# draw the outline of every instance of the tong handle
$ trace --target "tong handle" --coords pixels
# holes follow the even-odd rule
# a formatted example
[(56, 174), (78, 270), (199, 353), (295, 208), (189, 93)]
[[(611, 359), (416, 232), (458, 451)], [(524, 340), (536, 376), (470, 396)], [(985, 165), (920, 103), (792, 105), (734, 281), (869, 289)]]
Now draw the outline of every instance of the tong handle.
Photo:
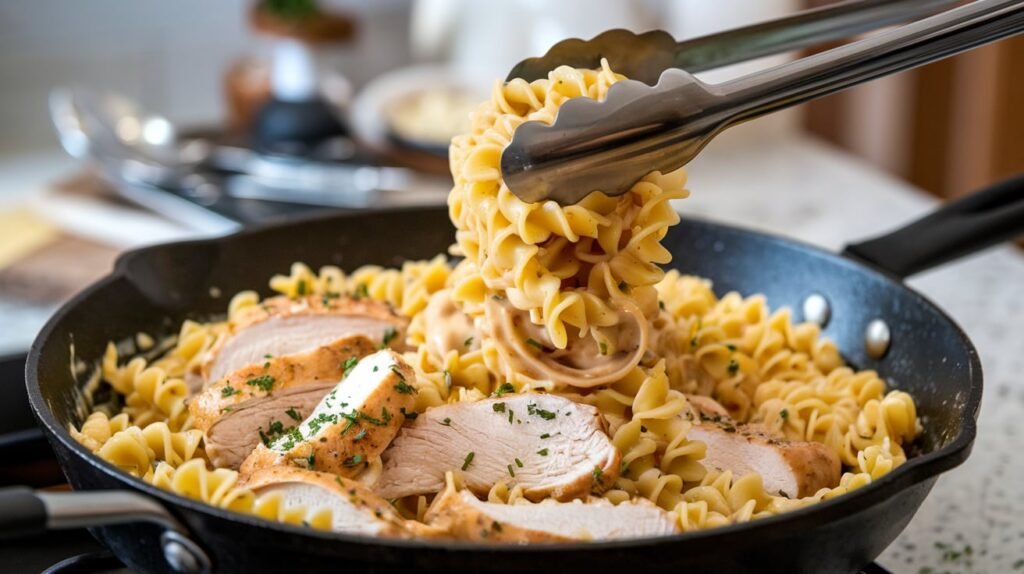
[(892, 25), (917, 19), (930, 15), (959, 3), (957, 0), (858, 0), (823, 6), (782, 18), (680, 42), (676, 46), (673, 66), (694, 73), (762, 57), (806, 48), (826, 42), (839, 40)]
[(731, 125), (830, 94), (867, 81), (932, 62), (1024, 31), (1024, 0), (978, 0), (970, 4), (840, 47), (739, 78), (716, 86), (720, 97), (718, 105), (726, 117), (725, 124)]

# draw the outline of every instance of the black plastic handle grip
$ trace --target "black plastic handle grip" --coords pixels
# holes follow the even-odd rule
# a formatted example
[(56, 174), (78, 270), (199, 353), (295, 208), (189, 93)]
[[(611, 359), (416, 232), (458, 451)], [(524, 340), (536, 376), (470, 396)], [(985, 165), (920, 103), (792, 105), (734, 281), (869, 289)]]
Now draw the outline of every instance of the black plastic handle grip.
[(1024, 173), (1003, 181), (961, 199), (948, 203), (927, 216), (888, 234), (850, 245), (844, 249), (843, 254), (864, 261), (893, 275), (903, 278), (976, 252), (1024, 234)]
[(25, 487), (10, 487), (0, 489), (0, 538), (10, 538), (37, 534), (45, 531), (48, 518), (46, 506), (43, 501), (32, 489)]

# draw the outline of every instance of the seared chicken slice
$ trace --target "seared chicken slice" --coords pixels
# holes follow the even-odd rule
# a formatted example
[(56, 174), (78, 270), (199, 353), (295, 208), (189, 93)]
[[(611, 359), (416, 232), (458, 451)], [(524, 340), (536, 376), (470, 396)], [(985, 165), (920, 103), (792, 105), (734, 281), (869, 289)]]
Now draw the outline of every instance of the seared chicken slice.
[(467, 487), (479, 495), (485, 494), (498, 481), (521, 485), (527, 498), (536, 500), (550, 496), (563, 500), (581, 497), (612, 484), (618, 475), (620, 454), (606, 434), (604, 420), (595, 408), (557, 396), (544, 394), (517, 394), (470, 403), (458, 403), (431, 408), (403, 428), (383, 456), (383, 471), (374, 488), (385, 499), (437, 492), (444, 488), (446, 471), (461, 470)]
[(380, 345), (402, 344), (407, 321), (386, 304), (369, 299), (335, 298), (314, 296), (294, 300), (284, 297), (269, 298), (260, 304), (242, 310), (210, 352), (210, 357), (202, 367), (202, 377), (206, 384), (216, 381), (241, 368), (252, 365), (263, 364), (268, 356), (275, 357), (309, 352), (342, 338), (353, 335), (364, 335)]
[(595, 498), (588, 501), (558, 502), (550, 500), (539, 503), (500, 504), (480, 501), (468, 491), (448, 489), (432, 505), (425, 517), (427, 523), (456, 539), (480, 542), (525, 544), (641, 538), (670, 535), (680, 531), (670, 514), (645, 500), (615, 505), (605, 499)]
[(299, 425), (266, 444), (259, 444), (242, 465), (242, 474), (247, 475), (260, 468), (281, 465), (297, 465), (305, 468), (351, 477), (360, 473), (387, 448), (408, 415), (413, 417), (415, 375), (413, 369), (392, 351), (384, 350), (361, 359), (335, 388), (327, 393), (309, 416)]
[(208, 387), (190, 401), (189, 407), (194, 426), (205, 432), (205, 450), (211, 462), (218, 467), (237, 468), (263, 439), (268, 440), (283, 433), (303, 420), (343, 376), (346, 364), (376, 351), (380, 344), (362, 335), (352, 335), (332, 342), (308, 352), (265, 359), (263, 363), (242, 368)]
[(292, 467), (275, 467), (259, 470), (251, 476), (246, 486), (260, 496), (272, 493), (280, 493), (285, 508), (304, 507), (307, 511), (330, 512), (331, 530), (352, 534), (402, 538), (407, 538), (414, 534), (389, 503), (358, 482), (328, 474)]
[(812, 495), (821, 488), (837, 486), (840, 478), (841, 466), (839, 458), (834, 451), (825, 445), (817, 442), (789, 441), (769, 434), (758, 424), (737, 424), (726, 418), (720, 418), (715, 422), (706, 422), (694, 425), (687, 435), (688, 439), (704, 442), (707, 446), (706, 456), (701, 463), (714, 468), (731, 471), (736, 477), (755, 472), (761, 475), (765, 489), (792, 498)]

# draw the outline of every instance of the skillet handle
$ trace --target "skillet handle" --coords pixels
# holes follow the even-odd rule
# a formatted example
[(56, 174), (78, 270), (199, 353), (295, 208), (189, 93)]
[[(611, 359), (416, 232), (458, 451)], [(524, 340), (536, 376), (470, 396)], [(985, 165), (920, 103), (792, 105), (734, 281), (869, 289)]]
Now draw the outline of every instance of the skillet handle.
[(847, 246), (842, 254), (864, 261), (893, 275), (903, 278), (973, 253), (1024, 234), (1024, 173), (1003, 181), (958, 200), (946, 204), (927, 216), (888, 234)]
[(190, 539), (184, 526), (159, 503), (141, 494), (124, 490), (68, 492), (45, 492), (19, 486), (0, 489), (0, 539), (27, 536), (50, 530), (97, 527), (142, 522), (154, 523), (164, 529), (160, 539), (164, 556), (172, 571), (184, 574), (204, 574), (212, 571), (211, 562), (205, 551)]

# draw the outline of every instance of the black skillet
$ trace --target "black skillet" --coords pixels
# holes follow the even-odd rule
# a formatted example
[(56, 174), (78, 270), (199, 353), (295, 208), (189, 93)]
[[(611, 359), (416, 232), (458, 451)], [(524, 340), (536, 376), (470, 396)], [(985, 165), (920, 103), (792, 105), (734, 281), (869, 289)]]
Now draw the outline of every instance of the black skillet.
[[(884, 478), (849, 495), (787, 514), (723, 528), (655, 539), (555, 546), (505, 547), (419, 541), (395, 541), (333, 534), (276, 524), (211, 507), (165, 492), (127, 475), (93, 455), (71, 438), (66, 426), (80, 423), (78, 384), (69, 367), (73, 357), (97, 360), (109, 340), (121, 340), (137, 332), (172, 333), (185, 317), (201, 317), (224, 311), (226, 298), (211, 296), (211, 290), (227, 294), (267, 284), (267, 278), (300, 259), (315, 267), (329, 263), (349, 269), (368, 263), (390, 265), (443, 252), (454, 239), (446, 210), (439, 208), (337, 215), (258, 229), (223, 238), (165, 245), (123, 255), (112, 274), (76, 297), (52, 318), (33, 345), (26, 371), (30, 401), (74, 489), (87, 492), (59, 495), (34, 493), (27, 489), (0, 490), (0, 533), (75, 526), (97, 526), (92, 532), (130, 566), (144, 572), (366, 571), (439, 572), (539, 571), (806, 572), (852, 572), (871, 562), (903, 530), (940, 474), (964, 462), (974, 440), (983, 378), (977, 353), (962, 330), (937, 307), (899, 281), (902, 277), (1011, 238), (1024, 230), (1024, 176), (946, 206), (934, 214), (892, 234), (848, 247), (841, 256), (786, 239), (700, 220), (684, 219), (664, 240), (674, 255), (673, 267), (714, 280), (716, 292), (764, 293), (772, 307), (787, 305), (799, 311), (810, 295), (823, 296), (831, 313), (824, 334), (836, 341), (851, 365), (875, 369), (893, 385), (914, 395), (925, 428), (918, 455)], [(864, 344), (870, 324), (879, 335), (878, 320), (887, 325), (892, 342), (875, 359)]]

